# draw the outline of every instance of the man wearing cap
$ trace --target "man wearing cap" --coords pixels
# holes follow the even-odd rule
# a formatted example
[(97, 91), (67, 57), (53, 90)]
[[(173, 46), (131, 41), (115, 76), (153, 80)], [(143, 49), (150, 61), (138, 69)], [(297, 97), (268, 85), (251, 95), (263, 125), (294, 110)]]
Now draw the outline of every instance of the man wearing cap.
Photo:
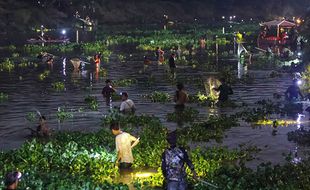
[(189, 157), (185, 149), (181, 147), (176, 147), (177, 141), (177, 136), (175, 131), (167, 135), (167, 140), (170, 145), (170, 147), (163, 152), (162, 157), (162, 163), (161, 167), (163, 174), (166, 183), (164, 183), (166, 186), (167, 190), (186, 190), (187, 188), (186, 175), (185, 167), (185, 163), (188, 165), (191, 170), (193, 174), (194, 179), (197, 179), (197, 175), (194, 169), (194, 166), (189, 158)]
[(3, 190), (16, 190), (18, 185), (18, 182), (22, 175), (20, 172), (16, 171), (15, 172), (11, 172), (6, 175), (5, 180), (5, 184), (6, 188)]
[(102, 90), (102, 94), (106, 101), (106, 105), (109, 106), (111, 106), (112, 99), (111, 101), (112, 94), (116, 91), (112, 86), (112, 83), (110, 79), (108, 79), (105, 81), (106, 85)]
[(134, 113), (136, 109), (135, 106), (134, 102), (130, 99), (128, 99), (128, 94), (127, 92), (123, 92), (121, 93), (122, 97), (122, 102), (120, 106), (120, 112), (126, 114)]

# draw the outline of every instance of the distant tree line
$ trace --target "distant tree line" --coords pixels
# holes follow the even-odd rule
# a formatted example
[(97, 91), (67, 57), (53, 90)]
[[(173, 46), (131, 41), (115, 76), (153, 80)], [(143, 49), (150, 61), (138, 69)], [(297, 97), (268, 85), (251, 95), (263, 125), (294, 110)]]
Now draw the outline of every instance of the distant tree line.
[(98, 23), (148, 23), (161, 22), (164, 14), (169, 15), (170, 19), (182, 22), (190, 22), (196, 18), (202, 21), (209, 21), (225, 16), (235, 15), (239, 18), (249, 19), (247, 18), (272, 19), (278, 16), (287, 16), (285, 17), (302, 16), (310, 5), (310, 0), (257, 0), (192, 0), (129, 0), (0, 0), (0, 27), (4, 30), (23, 30), (43, 24), (50, 27), (69, 26), (72, 22), (73, 16), (77, 10), (83, 18), (88, 16), (92, 19), (96, 19)]

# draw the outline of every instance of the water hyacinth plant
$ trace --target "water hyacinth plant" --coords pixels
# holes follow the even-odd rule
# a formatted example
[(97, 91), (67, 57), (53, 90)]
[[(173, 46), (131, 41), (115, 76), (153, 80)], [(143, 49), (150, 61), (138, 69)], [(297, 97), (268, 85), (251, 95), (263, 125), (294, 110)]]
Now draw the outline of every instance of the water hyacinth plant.
[(8, 94), (4, 93), (5, 92), (0, 92), (0, 102), (3, 102), (8, 100)]
[(43, 72), (44, 73), (39, 74), (39, 80), (43, 81), (45, 79), (49, 76), (50, 72), (51, 71), (47, 70)]
[(37, 119), (37, 113), (35, 112), (28, 112), (26, 115), (26, 119), (30, 122), (35, 122)]
[(97, 98), (97, 97), (89, 95), (83, 100), (87, 103), (87, 104), (90, 109), (94, 111), (98, 111), (99, 104)]
[(53, 90), (54, 89), (59, 92), (60, 91), (64, 91), (65, 89), (65, 84), (62, 82), (56, 82), (52, 83)]
[(12, 61), (8, 58), (6, 58), (5, 61), (3, 61), (0, 65), (0, 71), (9, 71), (9, 72), (15, 68), (15, 65), (13, 61)]
[(157, 102), (164, 103), (171, 101), (171, 98), (169, 94), (165, 92), (154, 91), (154, 92), (148, 95), (143, 96), (149, 99), (153, 102)]
[(66, 111), (66, 108), (64, 107), (58, 107), (57, 111), (56, 116), (60, 122), (62, 122), (68, 119), (69, 119), (73, 118), (73, 114), (70, 112)]

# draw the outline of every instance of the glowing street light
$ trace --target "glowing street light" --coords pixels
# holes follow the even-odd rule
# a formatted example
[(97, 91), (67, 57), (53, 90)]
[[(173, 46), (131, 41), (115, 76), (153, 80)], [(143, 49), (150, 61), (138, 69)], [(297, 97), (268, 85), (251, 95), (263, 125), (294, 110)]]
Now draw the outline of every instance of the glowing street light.
[(64, 29), (60, 32), (64, 35), (66, 34), (66, 30)]

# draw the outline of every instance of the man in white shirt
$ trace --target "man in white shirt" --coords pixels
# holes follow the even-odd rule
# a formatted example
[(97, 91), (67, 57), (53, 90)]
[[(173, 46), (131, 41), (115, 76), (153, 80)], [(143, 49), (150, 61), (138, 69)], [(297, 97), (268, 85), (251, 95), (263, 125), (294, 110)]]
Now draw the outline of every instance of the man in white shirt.
[(117, 157), (116, 164), (120, 163), (119, 164), (120, 169), (129, 169), (131, 166), (134, 160), (132, 153), (132, 148), (136, 146), (139, 142), (139, 137), (138, 139), (128, 133), (121, 131), (119, 125), (116, 123), (112, 123), (110, 127), (110, 130), (111, 128), (113, 134), (117, 137), (115, 139), (116, 145)]
[(120, 112), (125, 113), (125, 114), (128, 113), (134, 113), (136, 108), (135, 107), (134, 102), (132, 100), (128, 99), (128, 93), (126, 92), (122, 92), (122, 102), (120, 106)]

